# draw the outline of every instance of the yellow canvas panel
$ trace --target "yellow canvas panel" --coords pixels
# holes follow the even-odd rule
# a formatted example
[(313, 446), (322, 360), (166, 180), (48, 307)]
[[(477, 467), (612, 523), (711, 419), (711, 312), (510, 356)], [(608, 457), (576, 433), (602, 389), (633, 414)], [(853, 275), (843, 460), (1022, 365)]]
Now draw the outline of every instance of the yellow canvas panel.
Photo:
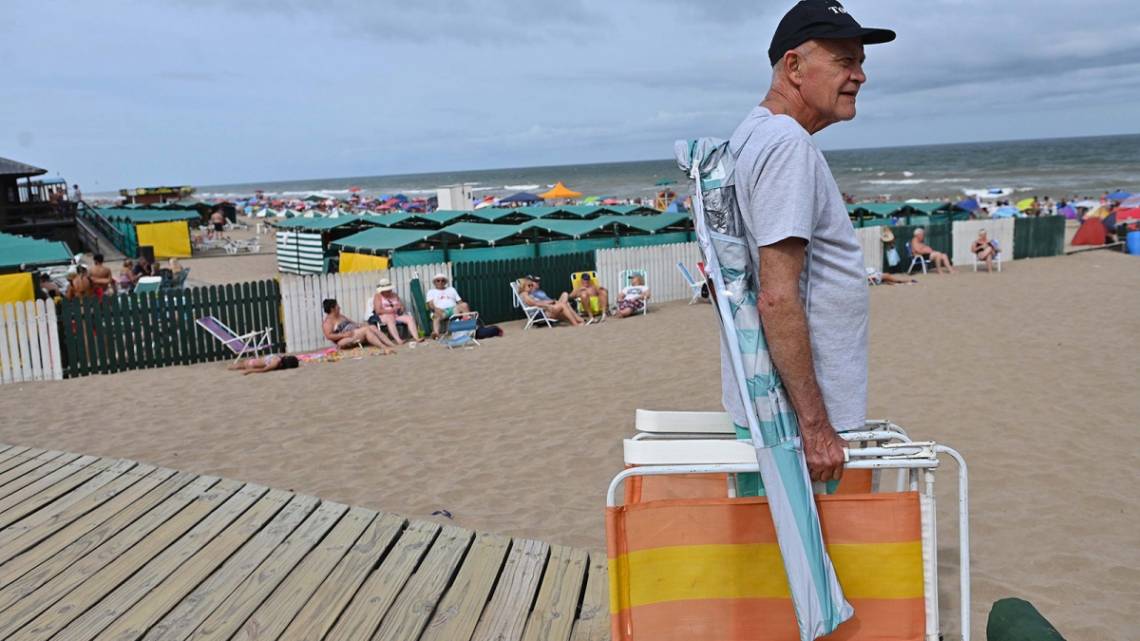
[[(611, 612), (660, 602), (709, 599), (791, 598), (778, 546), (774, 543), (752, 544), (671, 546), (632, 552), (610, 561), (610, 581), (627, 581), (628, 591), (615, 595), (611, 590)], [(922, 598), (923, 587), (921, 541), (893, 543), (851, 544), (832, 544), (827, 547), (845, 594), (850, 598), (887, 599)]]
[(143, 246), (149, 245), (153, 247), (155, 256), (160, 258), (179, 257), (191, 257), (191, 251), (190, 236), (187, 222), (183, 220), (159, 223), (140, 224), (136, 226), (138, 245)]
[(32, 273), (25, 272), (20, 273), (0, 275), (0, 304), (13, 303), (35, 299)]
[(386, 257), (347, 252), (340, 252), (340, 265), (339, 269), (340, 273), (348, 273), (372, 271), (385, 270), (389, 268), (389, 259)]

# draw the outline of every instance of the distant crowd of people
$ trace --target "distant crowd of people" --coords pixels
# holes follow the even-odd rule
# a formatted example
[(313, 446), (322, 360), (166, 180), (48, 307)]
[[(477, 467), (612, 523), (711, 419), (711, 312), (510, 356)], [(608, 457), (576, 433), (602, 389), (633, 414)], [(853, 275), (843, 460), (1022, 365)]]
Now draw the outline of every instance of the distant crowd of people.
[(69, 267), (63, 283), (57, 283), (47, 271), (39, 272), (37, 297), (43, 299), (63, 298), (69, 300), (87, 297), (92, 297), (101, 300), (108, 295), (132, 292), (141, 278), (151, 276), (174, 279), (185, 269), (176, 258), (171, 257), (163, 267), (143, 256), (136, 260), (128, 259), (124, 260), (117, 276), (113, 272), (105, 263), (104, 254), (97, 253), (92, 255), (92, 265), (89, 267), (81, 263)]

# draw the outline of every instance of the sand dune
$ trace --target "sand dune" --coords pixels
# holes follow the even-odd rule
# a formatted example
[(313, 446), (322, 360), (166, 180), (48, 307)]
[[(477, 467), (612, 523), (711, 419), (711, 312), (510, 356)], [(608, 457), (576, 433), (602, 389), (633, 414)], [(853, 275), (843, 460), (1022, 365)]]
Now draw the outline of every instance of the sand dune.
[[(421, 517), (446, 508), (460, 525), (599, 549), (603, 547), (603, 493), (610, 477), (622, 467), (620, 439), (631, 433), (634, 408), (719, 409), (717, 337), (709, 306), (658, 305), (649, 316), (579, 329), (529, 330), (508, 324), (506, 338), (486, 341), (480, 349), (449, 352), (432, 344), (404, 350), (397, 356), (367, 356), (261, 376), (238, 377), (217, 364), (134, 372), (53, 383), (0, 386), (0, 440), (138, 460), (308, 492), (329, 499)], [(1140, 448), (1136, 444), (1140, 414), (1140, 361), (1133, 340), (1140, 328), (1140, 259), (1096, 251), (1086, 255), (1009, 263), (1005, 273), (920, 277), (920, 285), (875, 288), (872, 293), (871, 416), (892, 418), (921, 438), (937, 439), (960, 449), (970, 462), (975, 629), (980, 634), (991, 602), (1003, 596), (1019, 596), (1033, 601), (1071, 639), (1123, 639), (1135, 636), (1135, 603), (1140, 601)], [(944, 619), (952, 619), (956, 538), (942, 531)], [(941, 523), (953, 524), (952, 472), (940, 473)]]

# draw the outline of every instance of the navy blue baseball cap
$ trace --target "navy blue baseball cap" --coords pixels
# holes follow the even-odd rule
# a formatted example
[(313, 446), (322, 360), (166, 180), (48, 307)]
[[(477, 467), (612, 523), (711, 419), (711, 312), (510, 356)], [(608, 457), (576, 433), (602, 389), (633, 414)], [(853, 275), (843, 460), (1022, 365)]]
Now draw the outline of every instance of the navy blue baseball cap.
[(786, 52), (812, 39), (834, 39), (861, 38), (864, 44), (879, 44), (892, 41), (897, 37), (893, 30), (878, 28), (865, 28), (856, 21), (837, 0), (801, 0), (782, 18), (775, 32), (768, 52), (770, 61), (773, 66), (781, 59)]

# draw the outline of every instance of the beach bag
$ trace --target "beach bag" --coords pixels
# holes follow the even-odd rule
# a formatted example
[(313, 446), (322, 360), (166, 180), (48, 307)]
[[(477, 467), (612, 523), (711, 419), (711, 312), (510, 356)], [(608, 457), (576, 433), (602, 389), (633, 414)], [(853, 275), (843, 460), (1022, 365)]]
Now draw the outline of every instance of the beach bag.
[(482, 326), (477, 328), (475, 332), (475, 339), (483, 339), (502, 336), (504, 332), (501, 328), (496, 325), (490, 325), (488, 326)]
[(894, 247), (890, 247), (886, 252), (886, 259), (889, 266), (892, 267), (898, 266), (900, 262), (900, 256), (898, 250)]

